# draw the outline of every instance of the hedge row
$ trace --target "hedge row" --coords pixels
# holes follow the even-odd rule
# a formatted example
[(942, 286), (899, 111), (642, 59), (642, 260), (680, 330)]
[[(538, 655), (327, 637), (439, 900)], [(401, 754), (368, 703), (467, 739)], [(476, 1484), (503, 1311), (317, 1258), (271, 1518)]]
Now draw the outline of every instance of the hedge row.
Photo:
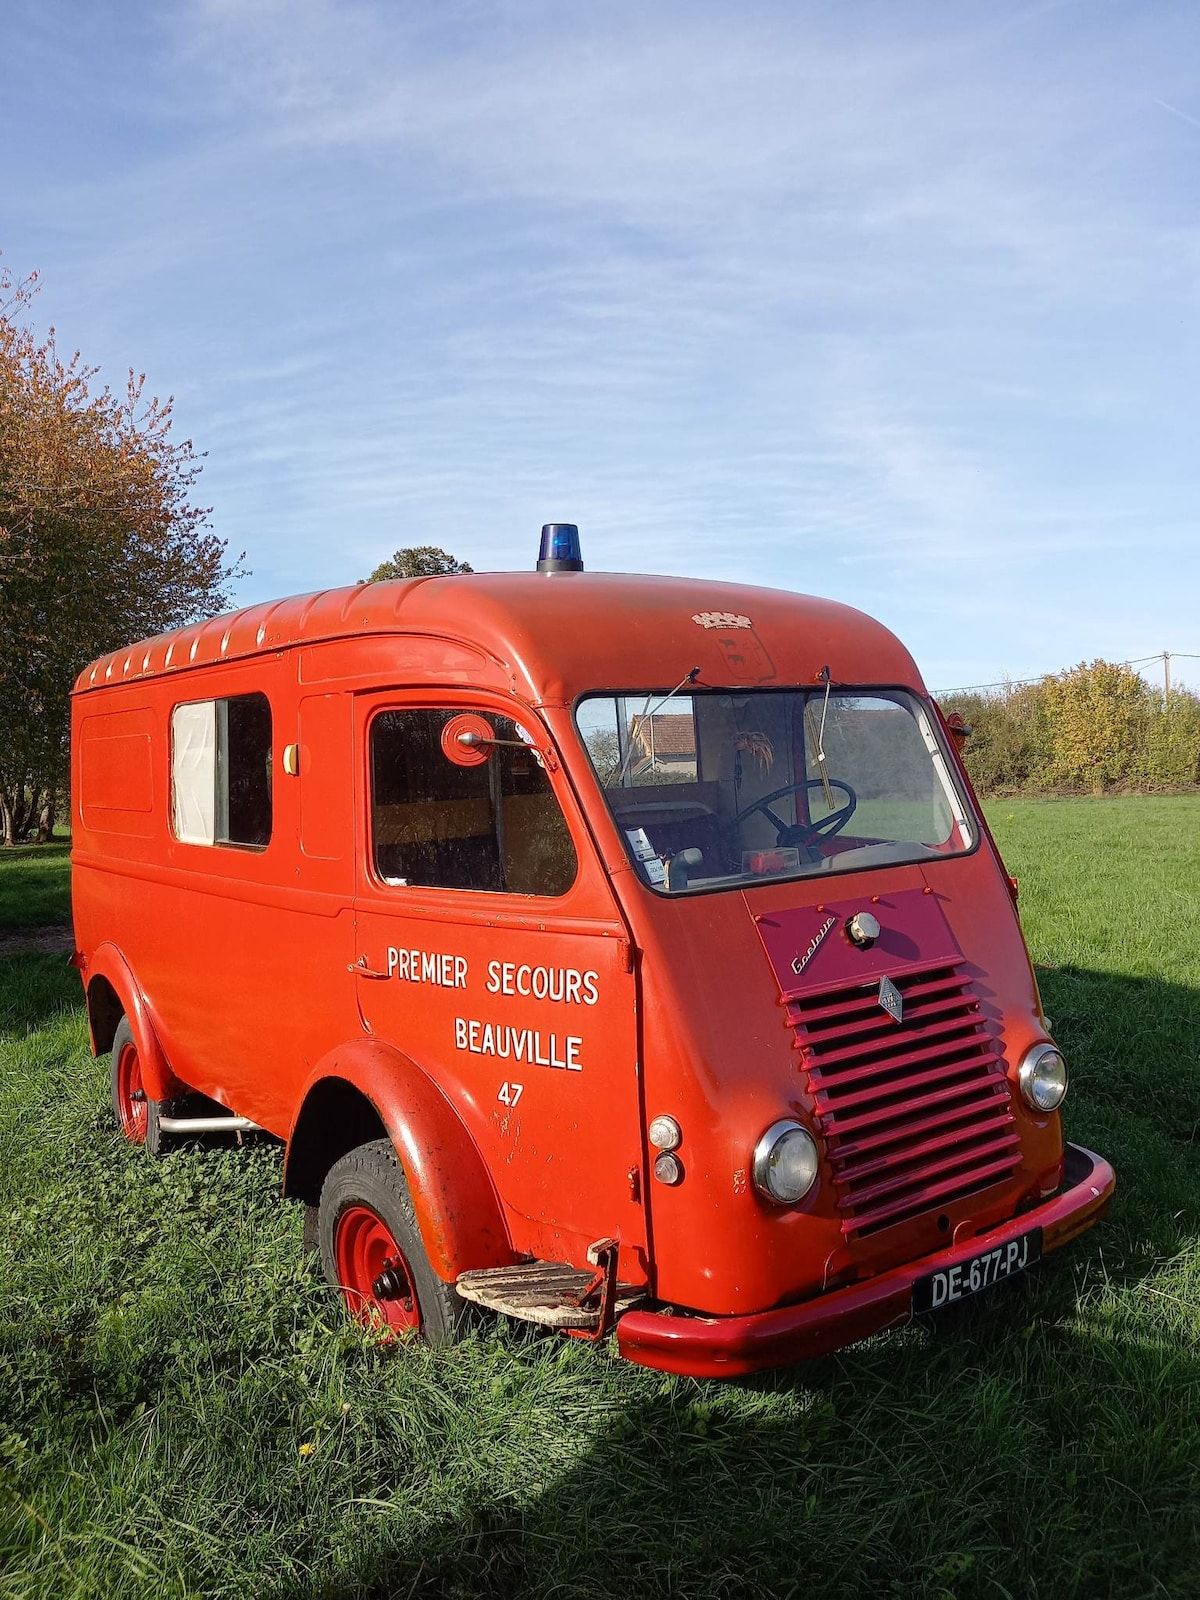
[(1168, 791), (1200, 785), (1200, 697), (1180, 688), (1164, 696), (1129, 667), (1098, 660), (1036, 682), (987, 693), (962, 693), (943, 697), (940, 703), (947, 717), (957, 711), (971, 730), (964, 747), (966, 766), (980, 793), (1105, 792), (1111, 790)]

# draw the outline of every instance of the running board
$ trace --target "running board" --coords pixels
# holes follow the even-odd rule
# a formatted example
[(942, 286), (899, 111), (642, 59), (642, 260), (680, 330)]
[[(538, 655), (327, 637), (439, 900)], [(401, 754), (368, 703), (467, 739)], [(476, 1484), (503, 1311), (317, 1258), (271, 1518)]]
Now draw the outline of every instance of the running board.
[[(537, 1261), (518, 1265), (464, 1272), (457, 1278), (456, 1289), (463, 1298), (508, 1316), (555, 1329), (600, 1331), (605, 1311), (604, 1274), (557, 1263)], [(646, 1298), (644, 1290), (617, 1282), (609, 1316), (614, 1319)]]

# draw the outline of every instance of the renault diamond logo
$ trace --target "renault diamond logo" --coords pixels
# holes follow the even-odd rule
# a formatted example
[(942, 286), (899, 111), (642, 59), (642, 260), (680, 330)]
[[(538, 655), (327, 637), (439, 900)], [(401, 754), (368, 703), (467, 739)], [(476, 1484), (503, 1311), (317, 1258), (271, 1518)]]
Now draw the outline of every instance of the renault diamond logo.
[(903, 1021), (903, 997), (894, 983), (886, 975), (881, 978), (878, 993), (878, 1004), (898, 1023)]

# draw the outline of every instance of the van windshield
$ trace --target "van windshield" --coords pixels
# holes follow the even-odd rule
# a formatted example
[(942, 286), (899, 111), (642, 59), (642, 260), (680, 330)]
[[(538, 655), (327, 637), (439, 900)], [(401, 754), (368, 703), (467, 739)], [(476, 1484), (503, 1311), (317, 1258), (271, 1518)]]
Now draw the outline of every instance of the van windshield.
[(699, 891), (913, 862), (965, 852), (976, 843), (977, 828), (927, 706), (904, 690), (812, 689), (687, 694), (664, 691), (584, 697), (575, 709), (578, 729), (628, 850), (644, 881), (663, 893)]

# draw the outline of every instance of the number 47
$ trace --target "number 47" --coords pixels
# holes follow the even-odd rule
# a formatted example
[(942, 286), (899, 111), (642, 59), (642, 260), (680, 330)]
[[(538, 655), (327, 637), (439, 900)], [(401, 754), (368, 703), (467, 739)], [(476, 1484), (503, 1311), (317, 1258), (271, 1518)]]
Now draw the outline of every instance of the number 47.
[(497, 1098), (500, 1102), (513, 1109), (517, 1106), (522, 1095), (524, 1086), (520, 1083), (506, 1081), (500, 1088)]

